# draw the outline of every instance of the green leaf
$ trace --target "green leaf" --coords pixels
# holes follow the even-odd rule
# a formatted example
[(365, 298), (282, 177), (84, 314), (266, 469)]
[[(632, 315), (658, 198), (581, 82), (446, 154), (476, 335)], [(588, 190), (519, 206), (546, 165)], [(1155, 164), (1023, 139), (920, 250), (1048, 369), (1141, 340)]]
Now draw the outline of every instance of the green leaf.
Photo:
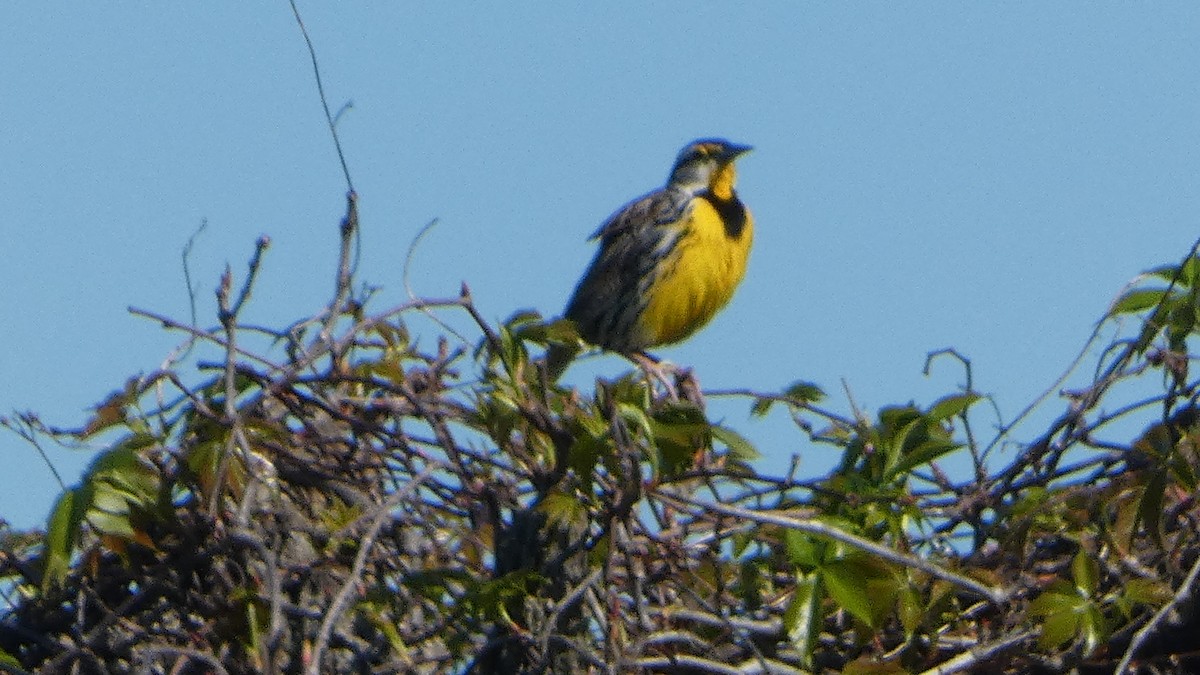
[(189, 450), (185, 459), (187, 468), (196, 478), (200, 484), (200, 490), (205, 493), (212, 489), (216, 481), (215, 478), (218, 471), (223, 454), (222, 449), (223, 445), (216, 440), (199, 443)]
[(1188, 288), (1195, 288), (1197, 284), (1198, 273), (1200, 273), (1200, 263), (1195, 256), (1189, 256), (1181, 266), (1167, 265), (1152, 269), (1147, 274), (1161, 278), (1169, 282), (1174, 282), (1177, 287)]
[(540, 313), (535, 310), (529, 309), (518, 310), (507, 319), (504, 324), (514, 335), (523, 339), (528, 339), (532, 335), (536, 335), (543, 332), (545, 327)]
[(744, 554), (751, 544), (756, 542), (755, 536), (749, 531), (742, 530), (734, 532), (731, 539), (732, 545), (731, 557), (735, 559), (739, 558)]
[(650, 427), (653, 433), (654, 444), (661, 456), (661, 476), (672, 476), (688, 469), (693, 463), (696, 453), (710, 446), (712, 435), (711, 428), (703, 413), (698, 407), (688, 404), (676, 404), (656, 411), (650, 419)]
[(1168, 316), (1167, 336), (1169, 348), (1179, 352), (1186, 352), (1186, 339), (1191, 333), (1196, 324), (1196, 308), (1186, 301), (1186, 297), (1180, 297), (1178, 302), (1174, 304)]
[(506, 324), (517, 340), (541, 345), (556, 344), (574, 347), (578, 346), (580, 340), (578, 331), (573, 321), (562, 319), (549, 322), (545, 322), (539, 312), (530, 310), (516, 313)]
[(1099, 584), (1099, 564), (1081, 548), (1074, 557), (1071, 564), (1073, 581), (1080, 593), (1089, 597), (1094, 595)]
[(500, 343), (501, 351), (500, 355), (502, 362), (507, 370), (511, 373), (515, 370), (515, 366), (521, 361), (524, 354), (524, 348), (520, 341), (516, 338), (508, 327), (502, 325), (498, 327), (497, 333)]
[(681, 432), (689, 435), (702, 432), (707, 434), (709, 425), (702, 409), (692, 404), (679, 402), (681, 403), (671, 403), (654, 412), (652, 421), (662, 429), (677, 429)]
[(754, 417), (763, 417), (768, 414), (769, 411), (775, 402), (774, 399), (763, 397), (755, 397), (754, 401), (752, 404), (750, 414)]
[(895, 577), (885, 563), (877, 559), (861, 555), (856, 555), (829, 562), (822, 566), (822, 579), (832, 599), (840, 606), (872, 629), (878, 629), (893, 609), (898, 588)]
[[(244, 603), (246, 625), (242, 636), (248, 652), (255, 655), (260, 654), (263, 635), (269, 628), (269, 609), (262, 611), (261, 603), (247, 593), (238, 599)], [(260, 667), (256, 662), (256, 666)]]
[(1179, 273), (1180, 267), (1173, 265), (1165, 265), (1150, 269), (1146, 273), (1147, 275), (1157, 277), (1165, 280), (1169, 282), (1174, 280)]
[(713, 437), (728, 447), (730, 455), (735, 459), (742, 461), (752, 461), (762, 456), (749, 441), (732, 429), (718, 425), (713, 425), (709, 428)]
[(133, 495), (121, 491), (108, 484), (103, 483), (96, 485), (90, 509), (117, 515), (127, 515), (131, 512), (130, 501), (136, 499)]
[(1081, 594), (1074, 584), (1063, 579), (1058, 579), (1029, 604), (1029, 612), (1031, 616), (1044, 618), (1042, 634), (1039, 638), (1039, 645), (1044, 649), (1054, 648), (1076, 637), (1080, 632), (1084, 615), (1093, 605), (1089, 598)]
[(918, 409), (910, 405), (903, 406), (889, 406), (881, 409), (879, 413), (881, 437), (890, 438), (895, 436), (899, 430), (910, 427), (913, 422), (918, 420), (922, 415)]
[(795, 381), (784, 390), (784, 396), (799, 403), (816, 403), (824, 399), (826, 395), (824, 391), (817, 385), (813, 383), (805, 381)]
[(792, 599), (783, 614), (783, 624), (786, 635), (798, 653), (803, 667), (810, 667), (822, 624), (821, 602), (824, 596), (819, 572), (798, 573)]
[[(1167, 465), (1170, 473), (1187, 491), (1192, 492), (1196, 491), (1198, 481), (1194, 466), (1186, 457), (1184, 453), (1171, 453), (1170, 460)], [(1188, 443), (1195, 444), (1195, 438)]]
[(558, 525), (562, 527), (567, 527), (586, 518), (586, 507), (579, 499), (559, 491), (548, 492), (537, 506), (537, 510), (545, 515), (549, 523)]
[(929, 410), (926, 414), (927, 418), (939, 422), (964, 414), (970, 406), (981, 399), (980, 395), (973, 393), (963, 393), (943, 397), (930, 406)]
[(1170, 600), (1173, 595), (1173, 591), (1168, 585), (1157, 579), (1145, 579), (1135, 577), (1124, 582), (1121, 588), (1121, 595), (1128, 602), (1136, 606), (1161, 606)]
[(423, 597), (434, 602), (441, 602), (450, 597), (452, 589), (456, 589), (473, 582), (473, 577), (467, 572), (459, 568), (441, 568), (439, 569), (424, 569), (408, 573), (401, 580), (402, 585)]
[(1080, 616), (1079, 627), (1084, 643), (1084, 655), (1090, 655), (1107, 642), (1110, 630), (1107, 621), (1099, 607), (1092, 603)]
[(941, 440), (929, 440), (913, 448), (900, 459), (888, 474), (887, 478), (892, 478), (906, 474), (916, 467), (926, 464), (942, 456), (960, 448), (962, 444)]
[(44, 592), (61, 584), (67, 575), (83, 518), (84, 507), (80, 488), (66, 490), (56, 502), (48, 521), (44, 555), (45, 561), (42, 588)]
[(1166, 473), (1161, 471), (1154, 471), (1150, 476), (1145, 486), (1138, 508), (1138, 519), (1159, 548), (1164, 548), (1163, 523), (1163, 508), (1167, 483)]
[(1193, 255), (1187, 258), (1184, 262), (1178, 277), (1177, 285), (1181, 285), (1186, 288), (1193, 289), (1197, 287), (1197, 280), (1200, 275), (1200, 259)]
[(545, 338), (548, 342), (552, 342), (570, 345), (575, 345), (581, 340), (576, 324), (572, 321), (568, 319), (560, 319), (551, 323), (545, 325)]
[(373, 599), (359, 602), (355, 606), (371, 624), (375, 628), (381, 632), (401, 664), (406, 664), (411, 667), (413, 662), (412, 654), (400, 633), (396, 623), (388, 613), (389, 603), (383, 599)]
[(629, 403), (622, 402), (617, 404), (617, 410), (620, 417), (625, 424), (633, 428), (632, 431), (640, 431), (645, 438), (653, 440), (655, 435), (651, 425), (651, 420), (644, 410)]
[(1039, 647), (1044, 650), (1056, 648), (1074, 638), (1078, 634), (1079, 615), (1072, 611), (1064, 611), (1050, 614), (1045, 617), (1042, 626), (1042, 632), (1038, 640)]
[(11, 675), (33, 675), (20, 667), (20, 661), (4, 650), (0, 648), (0, 662), (3, 666), (0, 670)]
[(132, 540), (135, 536), (135, 531), (128, 516), (109, 513), (97, 510), (90, 510), (86, 516), (87, 522), (97, 533), (119, 537)]
[(1158, 288), (1154, 289), (1132, 289), (1126, 293), (1114, 303), (1108, 313), (1110, 317), (1126, 314), (1138, 313), (1157, 306), (1162, 302), (1167, 292), (1167, 289)]
[(401, 351), (407, 348), (409, 343), (409, 336), (406, 327), (402, 324), (394, 324), (387, 321), (374, 323), (370, 331), (380, 338), (390, 351)]
[(641, 370), (633, 370), (626, 373), (614, 382), (604, 382), (597, 380), (595, 398), (597, 406), (600, 410), (608, 409), (610, 402), (618, 406), (623, 403), (634, 406), (641, 410), (646, 411), (651, 407), (651, 390)]
[(468, 589), (463, 598), (463, 606), (472, 611), (475, 616), (492, 621), (513, 622), (508, 613), (507, 605), (529, 595), (539, 585), (545, 581), (544, 577), (530, 570), (516, 570), (498, 578), (479, 583)]
[(903, 586), (899, 591), (897, 598), (897, 612), (898, 616), (907, 636), (912, 636), (920, 627), (926, 613), (926, 609), (919, 591), (910, 583)]
[(134, 502), (141, 505), (149, 505), (157, 499), (159, 484), (157, 472), (145, 464), (135, 450), (126, 442), (137, 441), (137, 437), (128, 437), (112, 449), (101, 454), (95, 459), (87, 471), (85, 481), (106, 481), (125, 490)]
[(824, 561), (825, 553), (828, 543), (822, 539), (818, 539), (807, 533), (798, 530), (790, 529), (784, 532), (784, 544), (790, 561), (805, 570), (811, 570), (819, 568)]
[(1155, 338), (1165, 326), (1169, 313), (1170, 299), (1165, 299), (1163, 305), (1156, 308), (1145, 319), (1141, 330), (1136, 341), (1132, 344), (1137, 354), (1142, 354), (1151, 345)]
[(748, 612), (756, 612), (762, 607), (766, 586), (762, 570), (758, 561), (754, 560), (745, 560), (738, 563), (739, 578), (734, 590)]
[[(581, 482), (581, 488), (586, 492), (590, 492), (595, 474), (595, 468), (600, 458), (611, 453), (612, 445), (606, 435), (601, 431), (597, 433), (593, 431), (584, 423), (571, 425), (573, 440), (566, 452), (566, 459), (569, 466)], [(585, 418), (577, 417), (572, 421), (580, 422)]]
[(1022, 497), (1010, 507), (1013, 518), (1023, 518), (1033, 514), (1039, 511), (1046, 505), (1049, 500), (1049, 492), (1043, 487), (1036, 485), (1025, 491), (1023, 498)]

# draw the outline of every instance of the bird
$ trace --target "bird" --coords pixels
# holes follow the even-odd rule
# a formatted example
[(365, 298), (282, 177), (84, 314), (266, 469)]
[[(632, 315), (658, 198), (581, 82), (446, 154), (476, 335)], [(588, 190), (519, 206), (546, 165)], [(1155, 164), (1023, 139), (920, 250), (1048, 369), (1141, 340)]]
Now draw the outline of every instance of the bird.
[[(647, 349), (682, 342), (706, 324), (729, 302), (745, 274), (754, 233), (754, 218), (735, 192), (736, 160), (753, 148), (715, 137), (692, 141), (679, 152), (665, 186), (633, 200), (612, 214), (589, 239), (599, 241), (599, 250), (578, 283), (563, 314), (574, 323), (581, 339), (590, 344), (628, 357), (673, 391)], [(557, 380), (579, 350), (579, 345), (550, 344), (546, 367), (552, 381)]]

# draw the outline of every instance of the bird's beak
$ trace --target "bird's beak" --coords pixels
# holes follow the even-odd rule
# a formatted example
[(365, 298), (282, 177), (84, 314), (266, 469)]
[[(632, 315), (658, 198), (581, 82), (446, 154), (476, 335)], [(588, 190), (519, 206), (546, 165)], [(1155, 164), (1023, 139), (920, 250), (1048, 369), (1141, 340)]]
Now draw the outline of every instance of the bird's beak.
[(753, 146), (728, 143), (724, 157), (725, 161), (732, 161), (745, 154), (753, 150)]

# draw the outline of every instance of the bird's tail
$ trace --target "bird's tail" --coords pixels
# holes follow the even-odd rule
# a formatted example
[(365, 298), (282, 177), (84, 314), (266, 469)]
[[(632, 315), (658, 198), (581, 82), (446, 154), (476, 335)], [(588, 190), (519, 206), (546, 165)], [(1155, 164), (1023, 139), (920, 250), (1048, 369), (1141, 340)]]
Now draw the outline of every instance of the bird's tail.
[(559, 379), (574, 359), (580, 353), (581, 349), (578, 343), (551, 343), (546, 353), (546, 367), (549, 380), (552, 384)]

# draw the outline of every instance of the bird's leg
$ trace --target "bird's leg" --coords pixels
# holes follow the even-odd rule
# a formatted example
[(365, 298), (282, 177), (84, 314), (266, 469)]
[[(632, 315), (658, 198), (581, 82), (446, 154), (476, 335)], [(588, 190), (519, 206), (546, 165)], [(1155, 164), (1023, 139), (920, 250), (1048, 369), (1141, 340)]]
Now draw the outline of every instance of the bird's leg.
[(627, 357), (642, 369), (652, 387), (655, 381), (662, 384), (670, 400), (675, 401), (679, 400), (673, 379), (670, 375), (676, 371), (676, 367), (672, 364), (661, 360), (643, 351), (630, 352)]

